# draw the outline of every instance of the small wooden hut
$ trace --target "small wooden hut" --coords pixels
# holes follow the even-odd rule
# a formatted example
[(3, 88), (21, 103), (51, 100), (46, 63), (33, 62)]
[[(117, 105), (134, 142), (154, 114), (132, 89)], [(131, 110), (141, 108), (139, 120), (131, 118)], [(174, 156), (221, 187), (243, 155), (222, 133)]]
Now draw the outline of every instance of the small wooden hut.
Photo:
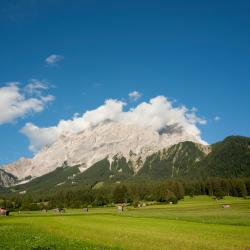
[(86, 213), (88, 213), (88, 207), (84, 207), (86, 208), (83, 208), (83, 212)]
[(4, 208), (0, 208), (0, 216), (8, 216), (9, 214), (9, 210), (8, 210)]
[(222, 208), (230, 208), (230, 205), (228, 204), (224, 204), (223, 203)]
[(117, 212), (121, 212), (120, 213), (124, 211), (124, 204), (118, 204), (117, 207)]
[(52, 210), (56, 213), (64, 213), (65, 211), (65, 209), (63, 208), (56, 208)]

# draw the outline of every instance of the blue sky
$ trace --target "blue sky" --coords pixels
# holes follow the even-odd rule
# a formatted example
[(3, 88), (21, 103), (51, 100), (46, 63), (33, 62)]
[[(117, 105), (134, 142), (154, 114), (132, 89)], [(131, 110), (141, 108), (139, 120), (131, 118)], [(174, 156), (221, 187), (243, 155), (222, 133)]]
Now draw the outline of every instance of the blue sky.
[[(97, 108), (108, 98), (127, 100), (130, 91), (138, 91), (143, 95), (135, 102), (128, 102), (127, 109), (158, 95), (163, 95), (174, 102), (176, 106), (185, 105), (188, 109), (197, 108), (197, 116), (206, 119), (207, 125), (197, 124), (201, 131), (201, 138), (211, 143), (233, 134), (250, 136), (250, 23), (250, 1), (166, 1), (101, 1), (25, 0), (3, 0), (0, 4), (0, 88), (11, 82), (19, 82), (18, 88), (22, 91), (34, 79), (47, 84), (50, 88), (38, 90), (42, 92), (34, 96), (41, 101), (41, 96), (53, 95), (55, 99), (43, 103), (43, 111), (28, 112), (0, 125), (0, 164), (13, 161), (22, 156), (31, 156), (28, 139), (19, 131), (28, 121), (40, 127), (49, 127), (57, 124), (60, 119), (71, 119), (74, 114)], [(60, 55), (58, 62), (46, 63), (45, 59), (52, 55)], [(215, 116), (221, 117), (216, 121)]]

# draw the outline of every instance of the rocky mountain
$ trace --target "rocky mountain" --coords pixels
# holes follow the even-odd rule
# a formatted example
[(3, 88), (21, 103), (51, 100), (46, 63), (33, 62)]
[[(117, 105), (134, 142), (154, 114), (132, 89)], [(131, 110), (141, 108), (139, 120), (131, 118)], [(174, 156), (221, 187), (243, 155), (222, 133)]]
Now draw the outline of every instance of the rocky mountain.
[(1, 186), (8, 187), (13, 185), (17, 182), (17, 178), (1, 169), (0, 170), (0, 188)]
[(30, 159), (24, 158), (22, 157), (17, 161), (10, 164), (5, 165), (3, 168), (6, 172), (10, 173), (14, 176), (19, 179), (21, 178), (21, 179), (29, 176), (32, 160)]
[(62, 189), (78, 186), (95, 186), (96, 183), (109, 182), (109, 183), (118, 182), (126, 180), (145, 179), (164, 179), (176, 177), (190, 177), (197, 168), (197, 163), (206, 157), (210, 147), (191, 142), (181, 142), (181, 143), (165, 148), (150, 155), (142, 162), (140, 158), (138, 161), (142, 166), (137, 172), (132, 165), (134, 164), (131, 160), (127, 160), (124, 156), (117, 154), (112, 157), (112, 161), (107, 157), (97, 162), (83, 172), (80, 172), (78, 166), (71, 166), (64, 165), (49, 173), (34, 179), (27, 183), (13, 187), (17, 192), (30, 191), (47, 191), (53, 189), (54, 190), (64, 188)]
[(30, 182), (12, 187), (16, 192), (33, 191), (45, 192), (50, 190), (65, 189), (75, 187), (90, 186), (94, 187), (100, 183), (110, 183), (133, 180), (163, 180), (175, 178), (185, 178), (192, 179), (207, 178), (212, 176), (233, 178), (238, 177), (250, 177), (250, 138), (235, 136), (231, 136), (220, 142), (209, 146), (195, 143), (190, 141), (182, 142), (160, 150), (151, 154), (143, 161), (139, 157), (137, 164), (142, 166), (138, 169), (134, 168), (134, 162), (118, 153), (111, 158), (107, 157), (97, 162), (82, 172), (79, 171), (79, 165), (73, 166), (64, 165), (49, 173), (31, 180)]
[(86, 185), (94, 185), (99, 182), (117, 182), (137, 178), (141, 179), (196, 178), (206, 178), (210, 176), (235, 177), (250, 177), (250, 138), (237, 136), (231, 136), (222, 141), (212, 145), (204, 145), (188, 134), (184, 134), (181, 130), (173, 128), (167, 128), (163, 131), (157, 132), (134, 125), (110, 122), (106, 122), (93, 128), (81, 132), (77, 134), (66, 134), (60, 137), (55, 143), (39, 152), (31, 159), (22, 158), (18, 161), (5, 166), (0, 172), (0, 186), (9, 186), (16, 185), (12, 189), (20, 192), (31, 190), (42, 190), (56, 188)]
[(43, 149), (39, 152), (31, 159), (26, 159), (22, 158), (14, 163), (4, 166), (5, 171), (14, 175), (21, 181), (28, 177), (38, 177), (53, 171), (58, 167), (62, 166), (66, 161), (69, 166), (79, 165), (80, 171), (83, 172), (96, 163), (106, 158), (112, 165), (113, 157), (117, 155), (126, 159), (131, 165), (133, 172), (137, 173), (141, 168), (147, 157), (160, 150), (169, 148), (171, 146), (180, 142), (191, 141), (199, 143), (195, 137), (184, 132), (180, 129), (173, 126), (167, 127), (163, 130), (159, 132), (141, 127), (136, 125), (112, 122), (105, 122), (95, 127), (87, 129), (77, 134), (66, 134), (62, 136), (52, 145)]

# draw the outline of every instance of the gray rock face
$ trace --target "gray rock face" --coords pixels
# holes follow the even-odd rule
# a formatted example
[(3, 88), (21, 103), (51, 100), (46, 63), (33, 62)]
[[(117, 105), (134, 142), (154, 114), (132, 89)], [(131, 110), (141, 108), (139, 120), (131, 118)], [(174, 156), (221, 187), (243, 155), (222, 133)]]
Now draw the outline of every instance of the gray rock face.
[(11, 186), (15, 184), (17, 180), (14, 176), (10, 174), (5, 172), (4, 170), (0, 169), (0, 187), (7, 187)]
[(23, 158), (23, 157), (19, 159), (19, 160), (7, 165), (3, 166), (3, 168), (6, 172), (10, 173), (15, 176), (19, 179), (25, 178), (25, 177), (29, 176), (32, 161), (31, 159)]

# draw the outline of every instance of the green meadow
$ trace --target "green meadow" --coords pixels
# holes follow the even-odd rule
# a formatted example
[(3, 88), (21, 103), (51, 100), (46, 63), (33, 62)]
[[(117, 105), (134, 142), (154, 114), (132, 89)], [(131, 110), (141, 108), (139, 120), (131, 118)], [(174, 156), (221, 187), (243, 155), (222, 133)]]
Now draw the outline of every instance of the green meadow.
[[(115, 207), (99, 208), (90, 208), (88, 213), (84, 213), (79, 209), (66, 209), (66, 214), (56, 214), (51, 211), (47, 213), (37, 212), (33, 212), (11, 213), (9, 217), (0, 217), (0, 249), (103, 249), (144, 249), (195, 250), (228, 250), (232, 249), (245, 250), (250, 250), (250, 199), (226, 197), (223, 200), (217, 201), (205, 196), (199, 196), (194, 198), (186, 197), (176, 205), (163, 204), (159, 205), (151, 205), (140, 208), (127, 207), (123, 213), (118, 213)], [(221, 204), (230, 204), (230, 208), (222, 208)]]

